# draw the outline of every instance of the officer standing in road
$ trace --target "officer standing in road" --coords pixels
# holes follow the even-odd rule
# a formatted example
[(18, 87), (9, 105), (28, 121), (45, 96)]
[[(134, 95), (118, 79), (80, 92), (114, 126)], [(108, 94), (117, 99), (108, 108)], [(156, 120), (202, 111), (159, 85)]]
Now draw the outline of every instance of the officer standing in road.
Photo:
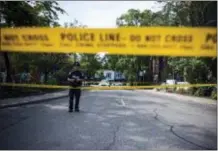
[(80, 71), (80, 66), (79, 62), (75, 62), (73, 66), (73, 68), (71, 72), (69, 72), (68, 79), (66, 79), (70, 82), (70, 86), (74, 88), (72, 89), (70, 89), (69, 94), (70, 99), (69, 100), (69, 112), (73, 112), (74, 97), (75, 99), (75, 112), (79, 112), (79, 103), (81, 94), (81, 90), (80, 87), (82, 86), (82, 82), (83, 78), (82, 73)]

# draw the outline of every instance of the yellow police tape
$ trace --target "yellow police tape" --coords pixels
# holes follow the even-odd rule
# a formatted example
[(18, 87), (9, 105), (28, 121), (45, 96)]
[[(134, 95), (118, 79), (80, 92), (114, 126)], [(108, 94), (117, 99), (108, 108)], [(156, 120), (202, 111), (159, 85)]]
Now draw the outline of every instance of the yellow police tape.
[[(143, 89), (160, 88), (176, 88), (193, 87), (206, 87), (217, 86), (217, 84), (181, 84), (179, 85), (159, 85), (141, 86), (102, 86), (84, 87), (79, 87), (80, 89), (85, 90), (118, 90), (139, 89)], [(9, 83), (0, 83), (0, 86), (5, 86), (20, 87), (24, 87), (39, 88), (43, 88), (60, 89), (77, 89), (70, 86), (53, 85), (35, 84), (27, 84)]]
[[(152, 82), (138, 82), (135, 81), (131, 82), (112, 82), (116, 84), (116, 83), (129, 84), (127, 83), (140, 84), (148, 84)], [(102, 82), (100, 81), (84, 81), (84, 84), (89, 84)], [(109, 82), (110, 82), (110, 81), (109, 80)]]
[(217, 57), (217, 51), (216, 47), (217, 39), (217, 28), (201, 28), (179, 27), (122, 27), (124, 28), (102, 29), (83, 29), (69, 28), (71, 29), (63, 28), (1, 28), (1, 38), (0, 51), (15, 52), (21, 52), (62, 53), (94, 53), (104, 52), (110, 54), (133, 55), (142, 55), (165, 56), (183, 56), (206, 57)]

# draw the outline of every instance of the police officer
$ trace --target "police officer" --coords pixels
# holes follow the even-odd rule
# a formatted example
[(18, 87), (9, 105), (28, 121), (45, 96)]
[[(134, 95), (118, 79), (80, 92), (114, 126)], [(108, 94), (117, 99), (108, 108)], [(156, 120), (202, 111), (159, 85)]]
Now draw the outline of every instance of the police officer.
[(79, 112), (79, 104), (81, 92), (81, 90), (82, 89), (78, 88), (82, 86), (82, 82), (83, 78), (82, 73), (81, 74), (79, 67), (80, 69), (80, 65), (79, 62), (75, 62), (73, 65), (73, 68), (71, 72), (69, 72), (68, 79), (67, 79), (70, 83), (70, 84), (73, 88), (74, 89), (70, 89), (69, 94), (70, 99), (69, 100), (69, 112), (73, 112), (73, 111), (74, 97), (75, 99), (75, 112)]

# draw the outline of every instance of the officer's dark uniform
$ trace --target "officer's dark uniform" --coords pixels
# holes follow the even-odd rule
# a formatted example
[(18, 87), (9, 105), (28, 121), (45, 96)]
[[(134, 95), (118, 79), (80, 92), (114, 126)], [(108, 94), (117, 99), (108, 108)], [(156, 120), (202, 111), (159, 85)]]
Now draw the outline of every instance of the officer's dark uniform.
[[(70, 89), (69, 94), (70, 99), (69, 100), (69, 112), (72, 112), (73, 110), (73, 105), (74, 95), (75, 97), (75, 111), (78, 112), (79, 112), (79, 104), (81, 92), (81, 90), (82, 89), (78, 88), (82, 86), (82, 82), (80, 81), (76, 81), (76, 79), (79, 79), (77, 78), (82, 79), (83, 79), (82, 73), (80, 71), (76, 70), (75, 71), (71, 71), (68, 76), (68, 78), (73, 79), (75, 79), (75, 81), (74, 82), (70, 82), (70, 84), (73, 88), (77, 88), (75, 89)], [(78, 62), (77, 62), (73, 65), (80, 66)]]

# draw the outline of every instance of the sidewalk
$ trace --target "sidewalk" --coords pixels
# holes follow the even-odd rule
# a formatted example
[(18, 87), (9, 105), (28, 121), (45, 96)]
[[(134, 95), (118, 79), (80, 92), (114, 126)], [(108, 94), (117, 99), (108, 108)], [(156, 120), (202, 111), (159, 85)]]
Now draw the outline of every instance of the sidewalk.
[(14, 98), (1, 99), (0, 102), (0, 109), (5, 108), (11, 107), (24, 105), (29, 104), (38, 103), (51, 100), (55, 99), (64, 98), (62, 97), (67, 97), (69, 92), (68, 90), (63, 90), (65, 91), (61, 91), (50, 93), (45, 94), (41, 95), (37, 95), (24, 97)]
[(199, 103), (207, 104), (211, 104), (216, 105), (217, 103), (218, 102), (214, 100), (209, 98), (204, 98), (193, 96), (191, 96), (179, 94), (166, 92), (153, 90), (136, 90), (134, 91), (142, 92), (150, 94), (155, 95), (163, 96), (175, 99), (177, 99), (185, 101), (191, 101)]

